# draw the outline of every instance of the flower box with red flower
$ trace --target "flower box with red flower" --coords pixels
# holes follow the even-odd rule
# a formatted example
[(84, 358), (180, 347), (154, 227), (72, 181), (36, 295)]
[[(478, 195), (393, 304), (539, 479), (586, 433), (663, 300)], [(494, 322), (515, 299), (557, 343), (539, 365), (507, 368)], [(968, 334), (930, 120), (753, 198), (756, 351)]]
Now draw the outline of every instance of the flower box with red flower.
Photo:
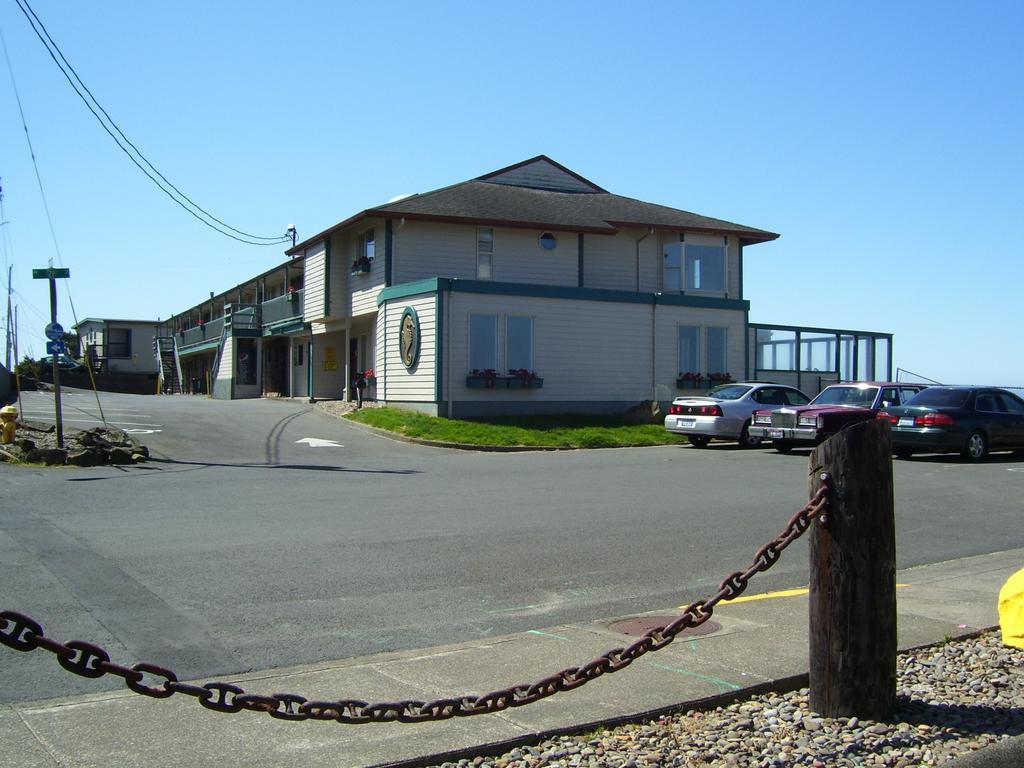
[(498, 376), (496, 370), (492, 369), (473, 369), (467, 377), (466, 382), (467, 388), (484, 388), (488, 389), (501, 388), (507, 388), (507, 378)]
[(365, 256), (363, 256), (353, 261), (351, 269), (351, 273), (354, 275), (368, 274), (371, 270), (371, 261)]
[(692, 372), (681, 372), (678, 376), (676, 382), (677, 388), (682, 389), (695, 389), (702, 388), (706, 386), (703, 374)]
[(507, 386), (511, 389), (540, 388), (543, 386), (543, 378), (538, 377), (533, 370), (525, 369), (509, 369), (508, 374)]

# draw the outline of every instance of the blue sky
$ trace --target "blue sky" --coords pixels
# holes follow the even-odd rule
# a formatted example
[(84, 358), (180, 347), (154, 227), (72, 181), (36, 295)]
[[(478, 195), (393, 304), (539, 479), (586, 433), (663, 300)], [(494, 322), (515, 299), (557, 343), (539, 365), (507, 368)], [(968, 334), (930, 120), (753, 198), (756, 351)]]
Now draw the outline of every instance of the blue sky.
[[(896, 366), (937, 380), (1024, 386), (1020, 315), (1024, 270), (1015, 228), (1022, 220), (1024, 109), (1024, 4), (1016, 2), (778, 3), (538, 3), (156, 2), (31, 0), (32, 6), (85, 83), (126, 134), (174, 184), (223, 221), (253, 234), (278, 235), (294, 222), (302, 238), (396, 195), (429, 191), (544, 153), (613, 192), (778, 232), (778, 241), (747, 248), (744, 279), (752, 321), (892, 332)], [(47, 282), (31, 279), (31, 269), (53, 261), (71, 268), (72, 278), (59, 285), (61, 324), (73, 325), (68, 290), (78, 317), (165, 318), (285, 260), (282, 248), (244, 246), (208, 230), (165, 197), (114, 145), (57, 70), (13, 0), (3, 0), (0, 20), (61, 253), (55, 252), (5, 62), (0, 62), (0, 175), (4, 191), (3, 262), (13, 264), (22, 353), (42, 354), (48, 311)]]

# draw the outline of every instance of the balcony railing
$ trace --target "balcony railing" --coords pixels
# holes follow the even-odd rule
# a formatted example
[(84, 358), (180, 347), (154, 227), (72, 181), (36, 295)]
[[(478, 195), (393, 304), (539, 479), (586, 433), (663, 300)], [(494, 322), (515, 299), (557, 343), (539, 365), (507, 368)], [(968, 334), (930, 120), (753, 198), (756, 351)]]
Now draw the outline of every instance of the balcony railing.
[(224, 317), (213, 319), (203, 324), (177, 333), (178, 347), (188, 347), (220, 338), (226, 325), (232, 332), (243, 331), (253, 331), (262, 332), (263, 327), (302, 317), (304, 305), (304, 290), (299, 290), (266, 301), (261, 304), (226, 304)]
[(303, 313), (304, 291), (298, 290), (263, 302), (261, 306), (262, 314), (262, 324), (266, 327), (289, 319), (301, 317)]
[(254, 304), (228, 304), (225, 309), (225, 317), (232, 331), (257, 331), (261, 330), (261, 316), (260, 305)]
[(185, 330), (179, 334), (178, 343), (180, 347), (186, 347), (212, 340), (219, 339), (222, 335), (224, 324), (224, 318), (217, 318), (206, 322), (202, 325)]

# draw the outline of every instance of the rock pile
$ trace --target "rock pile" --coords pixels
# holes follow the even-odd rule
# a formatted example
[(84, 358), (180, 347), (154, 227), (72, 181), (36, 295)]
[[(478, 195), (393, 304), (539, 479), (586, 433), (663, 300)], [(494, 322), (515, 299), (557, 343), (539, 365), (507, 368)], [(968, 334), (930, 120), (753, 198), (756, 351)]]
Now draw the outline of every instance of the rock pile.
[(68, 465), (84, 467), (111, 464), (123, 465), (144, 462), (149, 456), (149, 450), (120, 429), (109, 427), (99, 427), (82, 430), (65, 430), (63, 448), (58, 447), (55, 427), (21, 422), (14, 443), (0, 446), (0, 461), (51, 465)]
[(898, 710), (891, 722), (877, 722), (848, 718), (823, 718), (809, 709), (807, 689), (781, 694), (767, 694), (708, 711), (692, 711), (577, 736), (561, 736), (494, 757), (481, 756), (443, 764), (443, 768), (588, 768), (592, 767), (639, 768), (665, 766), (748, 768), (853, 768), (863, 766), (910, 768), (941, 765), (954, 757), (1024, 733), (1024, 650), (1003, 645), (997, 631), (985, 635), (901, 654), (898, 660)]

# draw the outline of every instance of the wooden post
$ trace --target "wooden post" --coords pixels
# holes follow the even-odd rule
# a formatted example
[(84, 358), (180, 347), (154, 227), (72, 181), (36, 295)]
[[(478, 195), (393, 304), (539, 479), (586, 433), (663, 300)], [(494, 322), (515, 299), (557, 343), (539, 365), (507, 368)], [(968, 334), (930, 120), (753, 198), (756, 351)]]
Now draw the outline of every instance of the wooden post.
[(890, 423), (875, 419), (846, 428), (811, 452), (811, 495), (821, 486), (821, 472), (829, 474), (830, 500), (826, 518), (810, 530), (809, 660), (810, 708), (824, 716), (885, 720), (895, 713), (896, 684), (895, 536)]

